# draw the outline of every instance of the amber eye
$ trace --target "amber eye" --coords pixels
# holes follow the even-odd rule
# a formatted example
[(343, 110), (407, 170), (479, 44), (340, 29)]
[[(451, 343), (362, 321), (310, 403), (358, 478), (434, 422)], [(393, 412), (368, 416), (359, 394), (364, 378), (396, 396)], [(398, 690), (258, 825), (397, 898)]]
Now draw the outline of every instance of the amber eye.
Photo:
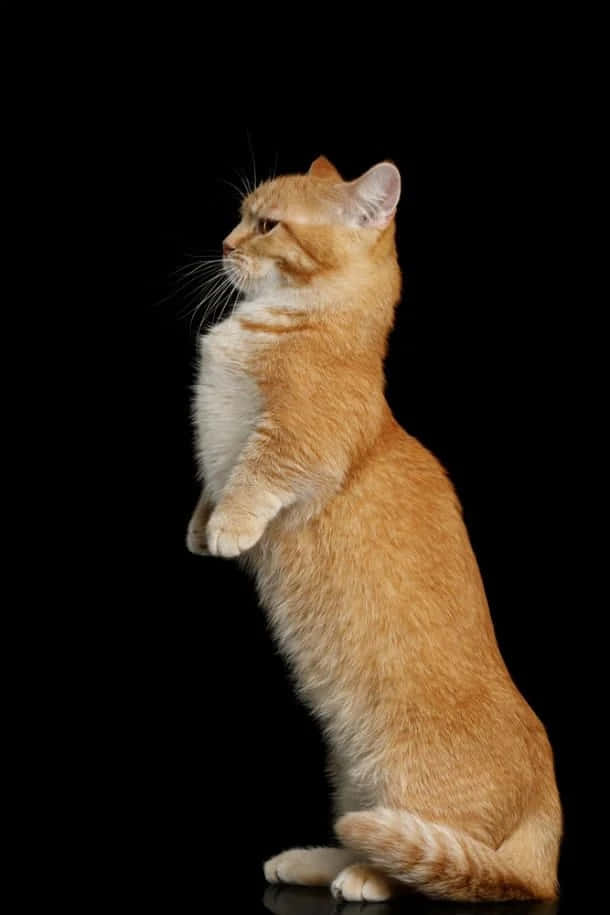
[(278, 221), (276, 220), (262, 218), (258, 220), (258, 230), (260, 234), (265, 234), (271, 231), (274, 227), (278, 225)]

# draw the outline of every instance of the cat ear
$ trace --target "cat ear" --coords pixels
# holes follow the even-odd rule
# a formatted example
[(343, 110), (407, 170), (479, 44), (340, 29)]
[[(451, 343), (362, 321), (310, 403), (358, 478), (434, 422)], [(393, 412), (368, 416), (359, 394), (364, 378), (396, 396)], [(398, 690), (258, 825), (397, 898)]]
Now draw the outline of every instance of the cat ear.
[(340, 174), (337, 170), (327, 158), (323, 156), (320, 156), (314, 160), (309, 169), (308, 175), (325, 179), (331, 179), (337, 181), (341, 181), (342, 179)]
[(345, 196), (344, 217), (348, 224), (355, 226), (377, 228), (385, 228), (394, 216), (401, 192), (401, 179), (399, 169), (390, 162), (383, 162), (374, 166), (359, 178), (343, 185)]

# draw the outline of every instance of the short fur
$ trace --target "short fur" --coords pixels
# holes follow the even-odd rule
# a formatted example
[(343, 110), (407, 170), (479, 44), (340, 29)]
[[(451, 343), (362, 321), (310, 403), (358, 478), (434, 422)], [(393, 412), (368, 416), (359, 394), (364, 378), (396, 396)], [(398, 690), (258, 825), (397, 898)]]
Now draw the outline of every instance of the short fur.
[(484, 590), (454, 489), (436, 458), (397, 424), (385, 400), (383, 362), (401, 282), (395, 247), (394, 216), (401, 180), (392, 164), (383, 162), (354, 182), (344, 182), (334, 167), (321, 157), (305, 175), (279, 177), (260, 186), (243, 202), (241, 222), (225, 241), (226, 271), (249, 291), (231, 316), (214, 327), (201, 339), (201, 365), (195, 400), (198, 455), (205, 488), (188, 530), (191, 551), (242, 559), (252, 571), (277, 642), (293, 669), (300, 694), (320, 722), (327, 742), (337, 818), (336, 832), (345, 849), (297, 849), (271, 859), (264, 868), (268, 880), (331, 885), (334, 895), (346, 899), (386, 899), (407, 885), (433, 897), (459, 900), (554, 899), (561, 818), (551, 750), (544, 728), (512, 682), (498, 650)]

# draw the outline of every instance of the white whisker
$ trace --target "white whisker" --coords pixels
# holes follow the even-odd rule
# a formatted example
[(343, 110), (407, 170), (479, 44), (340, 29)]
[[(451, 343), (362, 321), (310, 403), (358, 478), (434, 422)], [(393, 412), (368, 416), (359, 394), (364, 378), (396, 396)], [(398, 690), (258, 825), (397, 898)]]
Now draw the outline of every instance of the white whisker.
[(211, 318), (215, 321), (218, 308), (222, 303), (228, 289), (232, 288), (233, 285), (229, 277), (223, 276), (218, 283), (201, 302), (200, 306), (205, 305), (199, 326), (199, 333), (204, 323), (205, 323)]
[(226, 179), (220, 179), (223, 183), (227, 185), (232, 189), (233, 189), (237, 196), (240, 201), (244, 199), (245, 194), (243, 188), (238, 187), (236, 184)]
[(246, 129), (248, 144), (252, 161), (253, 175), (253, 186), (255, 190), (258, 184), (257, 180), (256, 167), (254, 151), (253, 147), (252, 138), (250, 133), (248, 129)]
[(234, 170), (238, 177), (244, 189), (243, 197), (249, 196), (252, 192), (252, 189), (247, 178), (245, 174), (243, 174), (238, 170), (236, 169)]

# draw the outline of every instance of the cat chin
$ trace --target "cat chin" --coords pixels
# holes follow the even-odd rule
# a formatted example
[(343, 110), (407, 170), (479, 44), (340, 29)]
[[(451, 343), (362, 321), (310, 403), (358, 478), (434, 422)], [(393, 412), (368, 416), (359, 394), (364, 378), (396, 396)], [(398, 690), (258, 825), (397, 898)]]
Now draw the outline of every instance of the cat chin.
[(260, 278), (251, 278), (244, 284), (232, 283), (236, 288), (240, 288), (242, 293), (239, 300), (242, 301), (250, 301), (273, 296), (282, 290), (283, 286), (278, 277), (270, 275)]

